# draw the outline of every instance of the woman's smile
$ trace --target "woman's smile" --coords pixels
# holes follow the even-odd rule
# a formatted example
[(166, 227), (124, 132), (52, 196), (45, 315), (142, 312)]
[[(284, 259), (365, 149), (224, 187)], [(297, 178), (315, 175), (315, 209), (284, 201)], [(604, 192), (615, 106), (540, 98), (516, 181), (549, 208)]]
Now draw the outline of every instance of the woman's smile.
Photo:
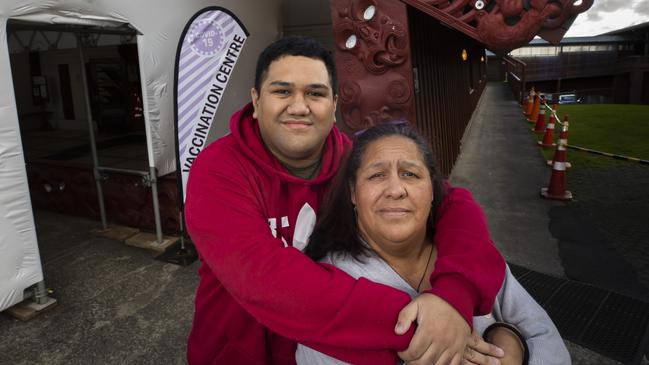
[(378, 210), (378, 213), (382, 215), (384, 217), (390, 219), (398, 218), (402, 218), (411, 213), (411, 209), (401, 208), (383, 208)]

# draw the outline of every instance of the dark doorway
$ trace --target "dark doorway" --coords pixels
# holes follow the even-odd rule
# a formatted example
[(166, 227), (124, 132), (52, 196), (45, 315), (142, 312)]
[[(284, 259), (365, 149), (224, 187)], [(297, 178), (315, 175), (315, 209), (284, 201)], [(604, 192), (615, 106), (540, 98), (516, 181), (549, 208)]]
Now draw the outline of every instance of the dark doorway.
[(72, 94), (69, 66), (68, 64), (58, 64), (58, 73), (60, 85), (61, 100), (63, 109), (63, 115), (66, 120), (75, 120), (74, 106), (74, 102)]

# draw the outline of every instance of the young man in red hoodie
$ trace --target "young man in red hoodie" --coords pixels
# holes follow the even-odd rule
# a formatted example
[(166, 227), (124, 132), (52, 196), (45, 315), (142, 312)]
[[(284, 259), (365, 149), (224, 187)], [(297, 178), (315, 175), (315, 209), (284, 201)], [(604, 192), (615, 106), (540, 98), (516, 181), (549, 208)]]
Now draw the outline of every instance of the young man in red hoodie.
[[(490, 241), (483, 213), (466, 190), (451, 187), (443, 207), (435, 238), (439, 257), (431, 278), (432, 290), (411, 302), (404, 292), (363, 279), (356, 280), (334, 267), (313, 262), (299, 250), (305, 246), (315, 222), (318, 208), (344, 154), (350, 148), (350, 140), (335, 127), (336, 87), (335, 67), (330, 53), (311, 38), (293, 37), (276, 41), (262, 53), (258, 61), (251, 102), (231, 117), (230, 134), (214, 142), (201, 153), (193, 165), (189, 178), (185, 213), (189, 232), (201, 256), (200, 281), (196, 296), (194, 323), (188, 342), (188, 360), (190, 364), (295, 364), (296, 341), (350, 363), (359, 364), (395, 364), (398, 353), (407, 363), (460, 363), (470, 330), (471, 315), (488, 313), (503, 279), (505, 262)], [(413, 335), (415, 320), (419, 326)]]

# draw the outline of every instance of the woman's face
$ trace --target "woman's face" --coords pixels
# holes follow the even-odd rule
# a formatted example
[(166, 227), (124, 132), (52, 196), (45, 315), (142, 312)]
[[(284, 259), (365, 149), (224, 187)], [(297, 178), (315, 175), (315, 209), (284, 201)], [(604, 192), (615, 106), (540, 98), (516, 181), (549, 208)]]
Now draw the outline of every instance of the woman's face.
[(398, 136), (389, 136), (374, 141), (367, 146), (356, 175), (356, 182), (352, 189), (352, 203), (356, 205), (357, 211), (359, 230), (371, 246), (377, 245), (383, 250), (395, 252), (414, 248), (425, 241), (427, 220), (430, 212), (433, 198), (433, 187), (429, 172), (415, 143), (406, 137)]

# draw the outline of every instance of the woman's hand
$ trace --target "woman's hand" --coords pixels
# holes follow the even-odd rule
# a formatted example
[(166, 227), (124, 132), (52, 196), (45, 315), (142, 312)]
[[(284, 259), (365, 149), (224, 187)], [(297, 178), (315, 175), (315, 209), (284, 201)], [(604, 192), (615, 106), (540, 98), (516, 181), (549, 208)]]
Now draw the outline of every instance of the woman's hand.
[(471, 365), (475, 364), (480, 365), (501, 365), (501, 360), (505, 354), (502, 349), (492, 344), (487, 342), (479, 335), (475, 331), (470, 335), (464, 355), (463, 365)]
[(409, 347), (404, 351), (397, 354), (407, 364), (411, 365), (446, 364), (460, 365), (462, 361), (463, 355), (470, 333), (470, 328), (462, 316), (449, 304), (439, 297), (428, 293), (423, 293), (413, 300), (401, 310), (395, 331), (398, 335), (404, 334), (415, 320), (418, 326)]

